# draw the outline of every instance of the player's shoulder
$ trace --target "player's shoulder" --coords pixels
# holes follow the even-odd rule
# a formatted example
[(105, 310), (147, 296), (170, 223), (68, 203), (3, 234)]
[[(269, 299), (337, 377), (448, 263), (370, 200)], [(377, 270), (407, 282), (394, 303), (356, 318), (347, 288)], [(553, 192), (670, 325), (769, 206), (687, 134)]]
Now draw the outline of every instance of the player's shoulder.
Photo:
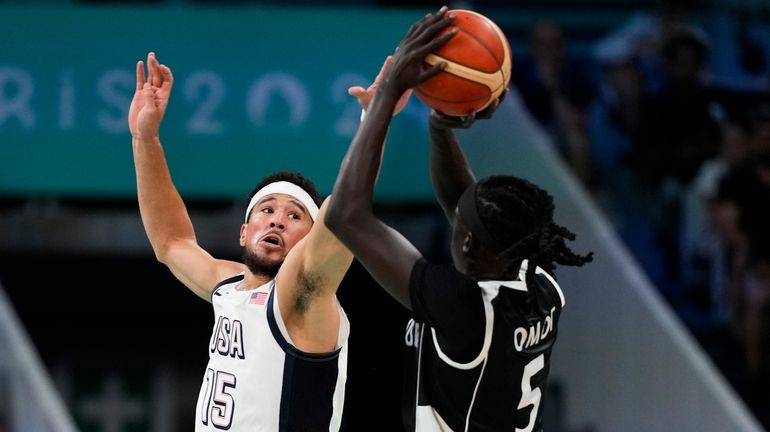
[(559, 307), (563, 307), (565, 304), (565, 298), (560, 285), (554, 277), (554, 276), (544, 270), (538, 268), (533, 279), (533, 285), (528, 287), (528, 289), (531, 293), (540, 297), (545, 297), (551, 299)]
[(234, 289), (243, 283), (245, 277), (244, 273), (240, 273), (226, 278), (220, 281), (213, 287), (212, 291), (212, 295), (221, 294), (227, 292)]
[(412, 271), (412, 276), (423, 278), (426, 280), (437, 279), (452, 279), (460, 281), (467, 281), (473, 284), (473, 279), (469, 276), (462, 273), (453, 266), (444, 264), (436, 263), (429, 261), (424, 258), (420, 258), (415, 264)]

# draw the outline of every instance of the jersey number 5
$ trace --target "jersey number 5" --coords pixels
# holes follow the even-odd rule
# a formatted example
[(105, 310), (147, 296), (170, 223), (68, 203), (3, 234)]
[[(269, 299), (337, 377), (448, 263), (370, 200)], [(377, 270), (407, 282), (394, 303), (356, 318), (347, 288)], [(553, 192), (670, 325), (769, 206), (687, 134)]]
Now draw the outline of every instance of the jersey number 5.
[(522, 378), (521, 387), (522, 395), (519, 403), (517, 409), (521, 410), (531, 405), (532, 407), (530, 414), (529, 421), (526, 427), (522, 428), (516, 428), (514, 432), (532, 432), (537, 416), (540, 404), (541, 396), (541, 390), (537, 387), (533, 389), (531, 385), (531, 378), (544, 367), (544, 355), (540, 354), (525, 366)]
[(208, 368), (206, 375), (206, 391), (205, 396), (201, 401), (200, 414), (201, 412), (201, 420), (204, 425), (208, 425), (210, 420), (214, 428), (226, 430), (232, 426), (232, 420), (235, 408), (233, 396), (227, 391), (236, 387), (236, 376), (225, 372), (218, 371)]

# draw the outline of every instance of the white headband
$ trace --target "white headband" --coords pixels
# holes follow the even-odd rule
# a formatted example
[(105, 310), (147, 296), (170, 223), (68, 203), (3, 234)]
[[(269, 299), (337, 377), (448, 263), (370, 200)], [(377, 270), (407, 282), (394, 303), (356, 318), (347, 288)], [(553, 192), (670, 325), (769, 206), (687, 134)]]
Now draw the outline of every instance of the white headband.
[(283, 194), (291, 196), (299, 201), (309, 213), (312, 219), (315, 220), (318, 213), (319, 209), (309, 194), (302, 188), (292, 183), (285, 181), (279, 181), (268, 184), (257, 192), (251, 199), (246, 211), (244, 223), (248, 223), (248, 218), (254, 206), (263, 198), (268, 195), (275, 194)]

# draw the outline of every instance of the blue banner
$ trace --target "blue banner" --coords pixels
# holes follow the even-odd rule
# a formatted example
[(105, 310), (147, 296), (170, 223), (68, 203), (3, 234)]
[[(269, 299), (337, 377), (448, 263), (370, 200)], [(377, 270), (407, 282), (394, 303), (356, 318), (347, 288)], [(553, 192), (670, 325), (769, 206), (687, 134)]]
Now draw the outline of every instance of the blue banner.
[[(233, 7), (224, 8), (198, 7), (37, 6), (0, 6), (0, 196), (133, 197), (136, 191), (130, 140), (126, 117), (135, 86), (134, 65), (151, 50), (174, 71), (175, 83), (161, 136), (175, 183), (184, 197), (211, 198), (243, 197), (262, 176), (281, 169), (300, 171), (315, 180), (322, 192), (330, 192), (343, 155), (358, 125), (360, 111), (357, 101), (346, 93), (350, 85), (367, 85), (414, 21), (428, 11), (423, 10)], [(431, 198), (427, 167), (427, 109), (414, 97), (394, 123), (377, 192), (379, 198), (412, 201)]]

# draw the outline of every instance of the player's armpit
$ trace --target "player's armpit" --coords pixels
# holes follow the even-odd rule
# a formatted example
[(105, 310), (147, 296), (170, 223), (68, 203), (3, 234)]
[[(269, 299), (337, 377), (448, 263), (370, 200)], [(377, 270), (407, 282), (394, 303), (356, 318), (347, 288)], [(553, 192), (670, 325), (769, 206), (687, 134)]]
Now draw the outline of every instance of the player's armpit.
[(328, 197), (322, 205), (310, 231), (289, 253), (279, 271), (277, 279), (281, 281), (283, 287), (289, 286), (312, 285), (318, 290), (333, 296), (353, 260), (353, 255), (334, 235), (324, 224), (324, 218), (328, 202)]
[(296, 244), (287, 256), (276, 277), (277, 296), (283, 320), (292, 339), (299, 349), (308, 352), (327, 352), (334, 349), (339, 326), (338, 305), (335, 294), (353, 259), (353, 255), (328, 229), (323, 222), (328, 199), (322, 205), (312, 228), (305, 238)]

